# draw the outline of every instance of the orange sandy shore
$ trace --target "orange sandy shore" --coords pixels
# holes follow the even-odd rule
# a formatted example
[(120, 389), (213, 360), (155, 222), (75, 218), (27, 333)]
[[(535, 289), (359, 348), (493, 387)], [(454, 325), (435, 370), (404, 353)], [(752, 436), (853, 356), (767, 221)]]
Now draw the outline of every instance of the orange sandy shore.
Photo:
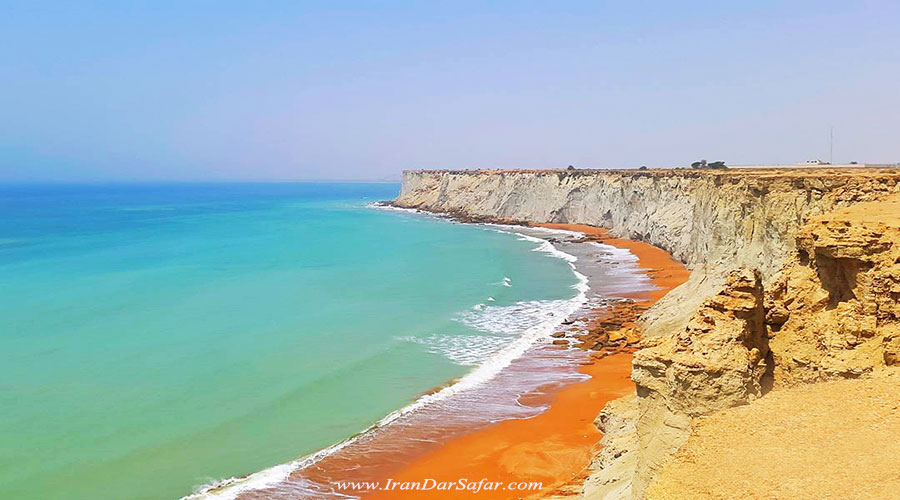
[[(548, 411), (530, 419), (505, 421), (450, 440), (441, 448), (418, 458), (391, 479), (397, 483), (433, 479), (437, 482), (456, 482), (462, 478), (475, 482), (484, 478), (506, 484), (513, 482), (541, 482), (543, 486), (539, 491), (483, 490), (474, 495), (472, 491), (382, 491), (367, 497), (381, 499), (412, 498), (455, 498), (502, 499), (546, 496), (585, 477), (592, 453), (602, 434), (592, 425), (595, 417), (607, 402), (632, 392), (635, 388), (630, 379), (631, 354), (615, 354), (583, 366), (580, 371), (592, 377), (586, 381), (567, 386), (553, 394)], [(604, 243), (629, 250), (640, 259), (638, 265), (644, 269), (660, 289), (634, 297), (643, 305), (651, 304), (688, 278), (689, 272), (666, 252), (645, 243), (609, 237), (605, 229), (584, 225), (562, 224), (539, 224), (543, 227), (582, 232), (600, 238)]]

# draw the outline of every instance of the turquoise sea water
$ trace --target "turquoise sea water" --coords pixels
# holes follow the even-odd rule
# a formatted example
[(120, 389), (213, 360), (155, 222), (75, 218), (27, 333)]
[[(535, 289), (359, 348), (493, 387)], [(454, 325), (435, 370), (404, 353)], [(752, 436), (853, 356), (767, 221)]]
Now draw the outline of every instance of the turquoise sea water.
[(490, 228), (452, 223), (428, 216), (369, 208), (367, 202), (396, 197), (397, 184), (309, 184), (53, 185), (0, 185), (0, 498), (177, 498), (212, 480), (249, 473), (302, 456), (359, 432), (429, 389), (468, 372), (515, 337), (514, 326), (488, 314), (522, 302), (572, 298), (576, 279), (565, 261), (534, 250), (537, 244)]

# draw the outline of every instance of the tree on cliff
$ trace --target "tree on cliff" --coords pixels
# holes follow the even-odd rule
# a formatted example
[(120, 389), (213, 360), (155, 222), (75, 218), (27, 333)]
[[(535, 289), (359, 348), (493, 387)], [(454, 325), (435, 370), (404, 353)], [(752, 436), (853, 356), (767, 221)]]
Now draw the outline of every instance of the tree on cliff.
[(699, 160), (701, 161), (696, 161), (691, 164), (691, 167), (697, 169), (728, 169), (724, 161), (717, 161), (709, 163), (705, 160)]

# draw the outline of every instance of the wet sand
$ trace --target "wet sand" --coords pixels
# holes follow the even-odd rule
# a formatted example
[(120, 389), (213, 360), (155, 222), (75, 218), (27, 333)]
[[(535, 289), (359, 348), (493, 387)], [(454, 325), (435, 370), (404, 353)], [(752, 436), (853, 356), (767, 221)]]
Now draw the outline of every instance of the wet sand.
[[(466, 480), (476, 483), (483, 478), (507, 484), (511, 482), (542, 482), (540, 491), (481, 490), (474, 498), (521, 498), (546, 496), (567, 485), (580, 482), (586, 475), (592, 452), (601, 436), (592, 421), (606, 403), (634, 391), (634, 386), (630, 379), (631, 355), (626, 352), (592, 360), (579, 370), (590, 377), (587, 381), (567, 385), (560, 390), (544, 394), (550, 401), (549, 410), (529, 419), (509, 420), (451, 439), (438, 449), (422, 455), (390, 478), (397, 483), (432, 480), (438, 483)], [(582, 232), (591, 240), (630, 250), (639, 259), (638, 264), (651, 278), (658, 289), (632, 296), (641, 306), (648, 306), (687, 279), (690, 273), (666, 252), (645, 243), (609, 237), (606, 230), (590, 226), (569, 224), (538, 224), (542, 227)], [(383, 491), (364, 496), (379, 499), (414, 498), (473, 498), (473, 491), (458, 490), (432, 491)]]
[[(634, 389), (630, 380), (631, 358), (630, 354), (619, 354), (602, 359), (583, 367), (581, 371), (593, 377), (587, 382), (572, 384), (555, 394), (547, 411), (533, 418), (524, 420), (507, 420), (473, 433), (450, 440), (439, 450), (414, 461), (411, 465), (392, 478), (395, 482), (422, 481), (429, 478), (439, 482), (457, 482), (461, 477), (476, 483), (483, 478), (504, 483), (537, 481), (543, 483), (543, 491), (552, 491), (579, 477), (590, 461), (591, 450), (601, 436), (593, 424), (593, 420), (606, 402), (625, 395)], [(390, 499), (399, 498), (473, 498), (472, 491), (433, 491), (400, 491), (380, 492), (368, 498)], [(536, 492), (480, 491), (474, 498), (515, 498), (530, 495)]]
[(632, 297), (640, 302), (649, 305), (665, 295), (670, 290), (687, 281), (690, 273), (682, 264), (674, 260), (668, 252), (643, 242), (620, 238), (611, 237), (606, 229), (580, 224), (551, 224), (535, 224), (535, 226), (581, 232), (591, 239), (619, 248), (626, 249), (639, 258), (638, 265), (645, 270), (659, 289)]

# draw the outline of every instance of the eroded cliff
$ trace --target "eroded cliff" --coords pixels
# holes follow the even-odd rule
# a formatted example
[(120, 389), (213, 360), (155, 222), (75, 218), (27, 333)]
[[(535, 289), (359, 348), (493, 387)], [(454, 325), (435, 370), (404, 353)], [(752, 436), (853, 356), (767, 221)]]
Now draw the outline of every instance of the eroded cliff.
[(608, 450), (597, 455), (592, 474), (582, 491), (591, 498), (641, 498), (672, 454), (688, 440), (696, 417), (720, 412), (758, 400), (773, 386), (866, 376), (891, 370), (900, 363), (900, 172), (885, 169), (777, 171), (461, 171), (407, 172), (398, 205), (469, 217), (488, 217), (523, 221), (580, 223), (606, 227), (619, 236), (642, 240), (667, 250), (693, 270), (690, 280), (656, 303), (643, 317), (644, 348), (635, 355), (633, 373), (638, 399), (603, 410)]
[(874, 200), (898, 189), (900, 174), (895, 170), (878, 169), (840, 170), (815, 169), (780, 172), (767, 170), (713, 171), (683, 170), (615, 170), (537, 171), (490, 170), (476, 171), (404, 171), (402, 190), (395, 203), (400, 206), (471, 217), (486, 217), (535, 222), (581, 223), (608, 228), (615, 235), (647, 242), (666, 250), (693, 270), (690, 281), (663, 298), (645, 316), (645, 335), (654, 336), (684, 325), (703, 300), (720, 289), (726, 273), (741, 266), (759, 270), (764, 280), (770, 280), (796, 248), (794, 239), (801, 224), (809, 217), (857, 202)]
[(797, 238), (798, 249), (769, 289), (767, 296), (767, 321), (776, 358), (776, 377), (781, 384), (861, 377), (900, 364), (900, 196), (892, 196), (882, 201), (858, 204), (813, 218), (800, 231)]

